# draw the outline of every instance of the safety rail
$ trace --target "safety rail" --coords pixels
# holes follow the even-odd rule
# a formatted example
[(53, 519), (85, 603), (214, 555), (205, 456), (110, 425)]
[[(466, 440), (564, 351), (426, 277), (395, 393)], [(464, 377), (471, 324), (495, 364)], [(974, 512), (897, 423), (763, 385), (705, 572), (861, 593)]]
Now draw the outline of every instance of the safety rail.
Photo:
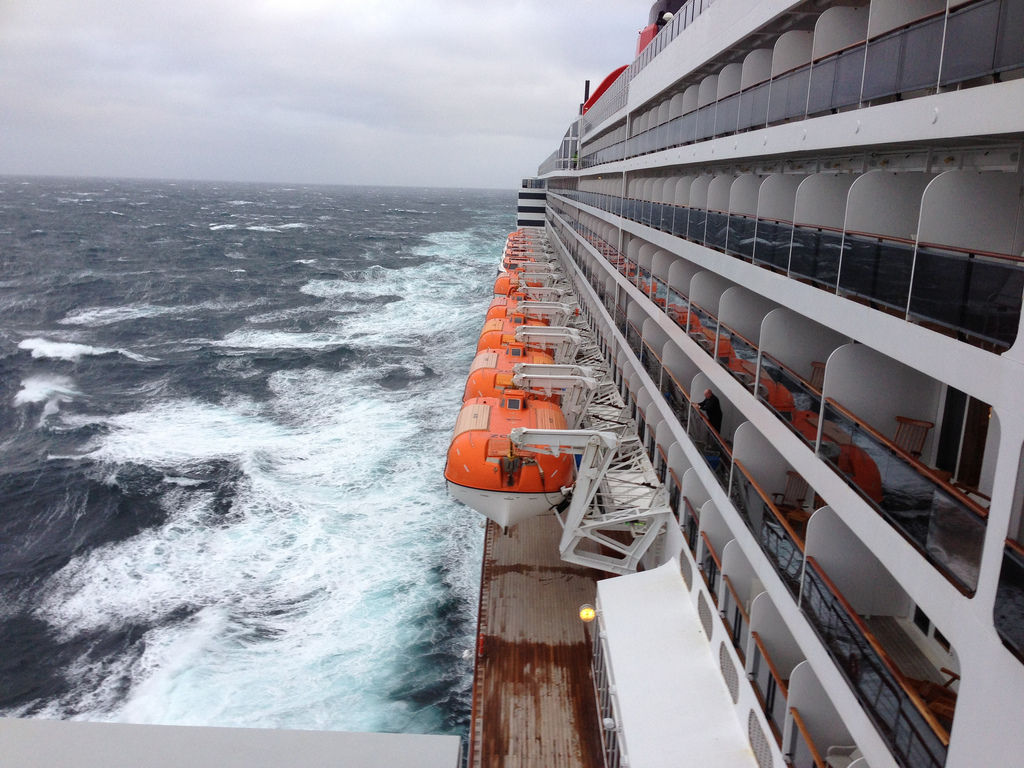
[(704, 544), (705, 556), (699, 559), (699, 568), (716, 607), (718, 603), (717, 586), (718, 576), (721, 572), (721, 563), (719, 558), (705, 531), (701, 531), (699, 535)]
[(759, 544), (786, 587), (794, 597), (799, 597), (804, 564), (804, 541), (739, 459), (733, 460), (732, 486), (729, 491), (731, 501), (751, 531), (757, 538)]
[(795, 728), (791, 729), (791, 740), (786, 753), (786, 758), (791, 765), (802, 768), (807, 765), (804, 754), (813, 762), (814, 768), (828, 768), (813, 740), (806, 724), (796, 707), (789, 709)]
[(784, 679), (774, 663), (759, 633), (752, 630), (750, 634), (754, 642), (754, 648), (749, 677), (754, 684), (755, 691), (770, 725), (777, 743), (781, 746), (781, 734), (786, 713), (786, 705), (788, 698), (788, 681)]
[(940, 768), (944, 764), (949, 741), (949, 734), (897, 667), (874, 635), (813, 557), (807, 557), (800, 607), (858, 698), (862, 706), (889, 747), (899, 764), (916, 768)]
[(743, 645), (744, 630), (750, 626), (750, 618), (730, 577), (723, 573), (722, 580), (726, 588), (723, 601), (720, 607), (720, 615), (731, 637), (733, 646), (740, 660), (745, 663), (745, 649)]
[(1024, 611), (1024, 545), (1012, 539), (1006, 539), (994, 608), (994, 621), (995, 627), (1003, 642), (1015, 655), (1024, 664), (1024, 622), (1020, 619)]
[[(822, 433), (835, 436), (840, 442), (822, 440), (817, 453), (826, 462), (956, 587), (966, 595), (972, 595), (976, 588), (988, 512), (962, 491), (832, 399), (825, 398)], [(858, 475), (853, 452), (861, 451), (876, 465), (881, 488), (874, 487), (875, 474)]]
[(719, 433), (714, 428), (700, 409), (697, 404), (691, 402), (691, 411), (687, 426), (687, 434), (693, 444), (701, 454), (705, 462), (712, 471), (723, 490), (728, 490), (730, 469), (732, 462), (731, 450)]

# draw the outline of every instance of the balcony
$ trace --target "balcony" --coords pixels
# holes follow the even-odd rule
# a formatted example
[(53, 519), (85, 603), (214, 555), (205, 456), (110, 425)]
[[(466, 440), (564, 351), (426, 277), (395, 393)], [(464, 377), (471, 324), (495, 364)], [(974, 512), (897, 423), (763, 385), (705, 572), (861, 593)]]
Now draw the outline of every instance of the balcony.
[[(801, 579), (804, 566), (804, 539), (794, 526), (794, 519), (783, 514), (740, 461), (735, 461), (730, 492), (730, 498), (783, 582), (795, 599), (799, 596)], [(793, 509), (791, 515), (800, 515), (798, 526), (803, 527), (809, 515), (802, 510)]]
[[(827, 397), (825, 404), (819, 455), (953, 584), (965, 594), (973, 594), (976, 586), (988, 512), (963, 492), (909, 453)], [(817, 427), (817, 420), (812, 418), (810, 422)]]
[(864, 621), (853, 609), (813, 557), (807, 557), (800, 606), (892, 753), (898, 763), (906, 768), (941, 768), (945, 762), (952, 719), (952, 707), (934, 691), (935, 684), (910, 678), (902, 673)]
[(754, 645), (749, 676), (761, 705), (771, 727), (777, 743), (781, 746), (781, 734), (786, 714), (786, 702), (788, 695), (788, 680), (783, 677), (773, 662), (766, 645), (757, 631), (751, 633)]
[(1020, 661), (1024, 664), (1024, 546), (1012, 539), (1006, 539), (994, 610), (994, 620), (996, 629), (1006, 647), (1014, 653)]

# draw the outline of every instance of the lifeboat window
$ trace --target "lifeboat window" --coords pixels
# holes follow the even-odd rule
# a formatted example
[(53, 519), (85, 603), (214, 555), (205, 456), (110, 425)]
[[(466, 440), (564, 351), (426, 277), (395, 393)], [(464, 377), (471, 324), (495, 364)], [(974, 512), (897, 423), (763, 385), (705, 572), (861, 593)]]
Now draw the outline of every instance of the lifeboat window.
[(524, 320), (525, 319), (521, 316), (514, 316), (513, 320), (514, 324), (523, 324)]
[(522, 401), (517, 398), (508, 398), (504, 403), (505, 407), (511, 410), (520, 410), (522, 406)]
[(522, 350), (518, 348), (512, 348), (508, 351), (510, 351), (510, 356), (517, 357), (522, 356)]

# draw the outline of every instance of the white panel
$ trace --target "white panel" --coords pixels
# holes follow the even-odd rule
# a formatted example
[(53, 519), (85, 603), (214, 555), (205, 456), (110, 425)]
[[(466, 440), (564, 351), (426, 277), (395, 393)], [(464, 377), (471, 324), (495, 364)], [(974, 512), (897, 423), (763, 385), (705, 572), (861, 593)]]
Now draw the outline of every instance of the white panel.
[(868, 8), (840, 6), (828, 9), (819, 17), (815, 25), (812, 56), (814, 61), (865, 39), (868, 25)]
[(916, 236), (923, 192), (934, 175), (921, 172), (894, 173), (887, 171), (875, 170), (863, 175), (854, 182), (849, 191), (845, 229), (849, 231), (886, 235), (913, 240)]
[(735, 178), (728, 175), (716, 175), (711, 181), (709, 185), (707, 197), (707, 209), (712, 210), (727, 212), (729, 208), (729, 192)]
[(1022, 219), (1024, 215), (1021, 192), (1021, 177), (1014, 173), (959, 171), (943, 172), (928, 185), (922, 201), (919, 238), (922, 242), (942, 244), (1005, 254), (1020, 254), (1022, 247)]
[(762, 177), (751, 174), (744, 174), (735, 178), (729, 190), (729, 198), (727, 210), (731, 213), (749, 215), (753, 216), (757, 214), (759, 193)]
[[(799, 664), (793, 669), (790, 679), (788, 704), (799, 711), (819, 749), (823, 754), (830, 745), (844, 745), (852, 743), (852, 738), (843, 726), (843, 721), (812, 670), (809, 663), (805, 661)], [(791, 720), (787, 720), (786, 731), (793, 727)]]
[(773, 174), (764, 178), (759, 187), (756, 208), (756, 215), (761, 218), (793, 222), (797, 190), (800, 184), (806, 177), (801, 175), (793, 174)]
[(752, 51), (744, 58), (741, 75), (741, 89), (745, 89), (769, 79), (771, 75), (771, 66), (773, 51), (767, 48)]
[(797, 67), (810, 62), (811, 57), (813, 33), (809, 31), (797, 30), (792, 30), (781, 35), (776, 42), (773, 52), (771, 75), (775, 77)]
[(716, 100), (717, 92), (718, 75), (709, 75), (703, 79), (699, 85), (698, 96), (698, 106), (702, 107), (712, 103)]
[(794, 222), (808, 225), (832, 227), (841, 230), (844, 223), (849, 189), (858, 176), (851, 174), (822, 174), (813, 174), (802, 181), (798, 187), (793, 218)]
[(945, 0), (872, 0), (870, 10), (869, 37), (874, 37), (921, 18), (944, 10), (946, 6)]
[(722, 99), (739, 91), (741, 86), (741, 81), (742, 63), (732, 63), (725, 66), (718, 74), (717, 93), (717, 99)]

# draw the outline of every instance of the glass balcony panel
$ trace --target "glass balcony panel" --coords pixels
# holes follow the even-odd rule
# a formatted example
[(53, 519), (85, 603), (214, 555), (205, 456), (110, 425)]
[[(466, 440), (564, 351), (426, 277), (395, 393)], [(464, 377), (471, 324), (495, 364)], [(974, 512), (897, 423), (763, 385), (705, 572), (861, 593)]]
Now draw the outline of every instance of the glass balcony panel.
[(666, 370), (662, 384), (662, 392), (665, 399), (680, 425), (686, 426), (689, 411), (690, 401), (686, 391), (669, 371)]
[(906, 309), (913, 263), (913, 244), (888, 239), (847, 234), (844, 244), (839, 277), (839, 289), (846, 294), (852, 294), (895, 309), (903, 313)]
[(678, 116), (669, 121), (666, 125), (667, 130), (666, 137), (666, 146), (675, 146), (684, 143), (683, 132), (683, 116)]
[(735, 469), (732, 473), (730, 499), (750, 530), (755, 534), (762, 549), (786, 586), (795, 598), (799, 595), (804, 562), (804, 543), (770, 500), (764, 490), (754, 482), (741, 463), (735, 461)]
[(994, 620), (995, 626), (1004, 644), (1024, 663), (1024, 547), (1012, 540), (1006, 540), (994, 609)]
[(808, 115), (829, 111), (832, 107), (833, 91), (836, 79), (837, 57), (828, 57), (814, 63), (811, 71), (809, 87), (807, 111)]
[(943, 727), (929, 715), (923, 703), (909, 692), (901, 675), (887, 658), (877, 651), (878, 644), (861, 620), (852, 610), (813, 558), (808, 558), (800, 606), (823, 643), (900, 765), (916, 768), (941, 768), (945, 762), (949, 736)]
[(768, 123), (772, 124), (796, 117), (803, 117), (806, 109), (807, 97), (810, 80), (810, 66), (806, 65), (772, 80), (768, 109)]
[(691, 409), (689, 417), (687, 433), (693, 443), (701, 453), (706, 463), (713, 472), (722, 488), (727, 490), (731, 463), (731, 451), (720, 436), (710, 425), (695, 404), (691, 404)]
[(625, 336), (627, 344), (637, 358), (641, 358), (642, 341), (640, 332), (633, 324), (627, 321)]
[(921, 89), (934, 89), (937, 85), (943, 41), (943, 33), (945, 22), (943, 13), (907, 30), (904, 36), (903, 57), (898, 85), (900, 92), (904, 92)]
[(764, 711), (776, 737), (779, 741), (786, 715), (788, 692), (788, 681), (783, 678), (773, 663), (768, 650), (758, 632), (751, 632), (751, 636), (755, 643), (752, 661), (752, 678)]
[(752, 256), (753, 263), (767, 264), (782, 270), (787, 270), (789, 265), (789, 253), (793, 232), (792, 223), (774, 221), (767, 219), (757, 219), (756, 226), (756, 234)]
[[(830, 400), (826, 400), (819, 455), (892, 525), (917, 547), (919, 551), (955, 585), (968, 595), (976, 589), (986, 524), (985, 511), (951, 486), (930, 473), (928, 469), (896, 448), (881, 436)], [(817, 428), (817, 420), (812, 418), (808, 422)]]
[(683, 508), (683, 518), (681, 522), (684, 537), (691, 552), (695, 555), (698, 538), (699, 522), (699, 518), (689, 499), (683, 496), (684, 507)]
[(708, 214), (705, 209), (690, 207), (689, 212), (686, 238), (692, 242), (703, 243), (704, 239), (705, 229)]
[(947, 20), (942, 65), (941, 84), (947, 85), (993, 73), (1001, 3), (997, 0), (988, 0), (971, 4), (950, 13)]
[(709, 138), (714, 135), (716, 104), (712, 103), (697, 110), (696, 140), (700, 141)]
[(689, 214), (690, 209), (685, 206), (675, 206), (671, 233), (678, 237), (686, 237), (688, 224)]
[(724, 251), (725, 247), (728, 230), (728, 214), (720, 211), (708, 210), (706, 216), (706, 226), (704, 244), (709, 247)]
[(1003, 0), (1000, 4), (1000, 15), (999, 28), (996, 46), (995, 69), (999, 71), (1024, 66), (1024, 35), (1020, 34), (1024, 26), (1024, 4), (1019, 0)]
[(867, 100), (895, 94), (898, 90), (899, 69), (902, 50), (901, 34), (897, 33), (879, 38), (868, 42), (867, 46), (862, 98)]
[(662, 370), (662, 364), (659, 357), (651, 346), (643, 341), (642, 348), (641, 364), (656, 386), (661, 386)]
[(768, 113), (769, 91), (770, 87), (768, 81), (747, 89), (740, 94), (737, 123), (737, 129), (741, 131), (753, 128), (761, 128), (766, 124)]
[(789, 274), (804, 278), (820, 287), (831, 290), (836, 287), (841, 253), (843, 246), (842, 232), (804, 226), (794, 226), (789, 265)]
[(693, 111), (681, 117), (681, 126), (679, 130), (680, 139), (680, 143), (693, 143), (696, 139), (697, 117), (697, 112)]
[(756, 219), (750, 217), (733, 214), (729, 216), (726, 249), (726, 253), (749, 260), (753, 258)]
[(938, 324), (995, 344), (1001, 348), (1009, 348), (1015, 341), (1020, 321), (1022, 292), (1024, 288), (1024, 264), (1017, 261), (979, 258), (974, 255), (922, 245), (918, 250), (910, 303), (910, 312), (913, 317)]
[[(761, 352), (761, 365), (758, 382), (758, 399), (767, 406), (799, 436), (809, 445), (813, 445), (816, 438), (816, 429), (812, 431), (806, 426), (808, 417), (815, 418), (820, 412), (821, 403), (820, 394), (793, 371), (767, 353)], [(798, 425), (804, 425), (802, 431)]]
[(739, 93), (727, 97), (719, 102), (717, 107), (715, 120), (714, 135), (719, 136), (730, 134), (736, 131), (739, 111)]

